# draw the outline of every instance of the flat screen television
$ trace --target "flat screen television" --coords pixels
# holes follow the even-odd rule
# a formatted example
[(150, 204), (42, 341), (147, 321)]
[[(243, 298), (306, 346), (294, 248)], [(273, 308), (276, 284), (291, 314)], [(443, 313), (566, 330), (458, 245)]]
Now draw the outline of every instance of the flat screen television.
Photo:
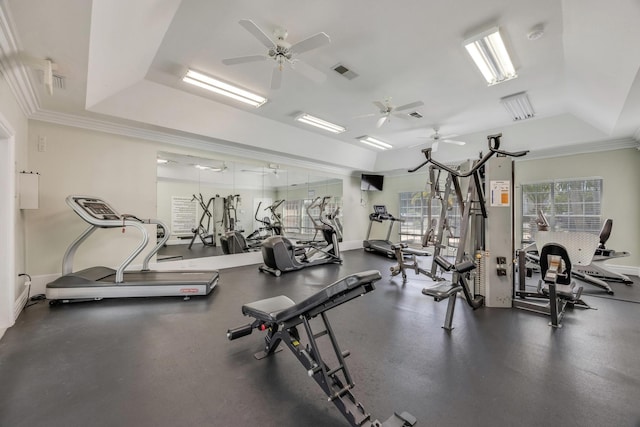
[(384, 176), (382, 175), (362, 174), (361, 179), (361, 190), (366, 191), (383, 191), (383, 186)]

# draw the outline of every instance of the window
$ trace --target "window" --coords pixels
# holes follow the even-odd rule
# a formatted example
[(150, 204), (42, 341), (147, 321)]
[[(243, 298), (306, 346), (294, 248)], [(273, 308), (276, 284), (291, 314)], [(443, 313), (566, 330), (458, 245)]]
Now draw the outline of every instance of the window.
[[(291, 235), (295, 238), (304, 239), (309, 239), (313, 238), (316, 232), (313, 223), (307, 214), (306, 210), (313, 199), (299, 199), (297, 200), (287, 200), (283, 205), (283, 223), (286, 235)], [(342, 205), (342, 198), (338, 196), (334, 196), (326, 205), (324, 214), (334, 211)], [(318, 217), (320, 213), (318, 207), (310, 211), (314, 218)]]
[(601, 213), (601, 205), (603, 182), (602, 178), (583, 178), (585, 179), (559, 180), (522, 185), (522, 221), (521, 238), (523, 242), (529, 242), (535, 240), (535, 235), (537, 231), (536, 220), (539, 209), (545, 214), (550, 226), (549, 231), (578, 231), (599, 234), (602, 222)]
[[(429, 205), (430, 191), (420, 191), (416, 192), (403, 192), (399, 193), (399, 210), (400, 218), (404, 220), (400, 225), (400, 241), (410, 244), (422, 244), (423, 237), (429, 229)], [(456, 237), (460, 228), (461, 214), (455, 194), (451, 193), (447, 205), (447, 213), (446, 217), (451, 233), (448, 237)], [(438, 222), (440, 218), (441, 208), (441, 199), (437, 197), (431, 199), (431, 218), (434, 227), (438, 228)]]

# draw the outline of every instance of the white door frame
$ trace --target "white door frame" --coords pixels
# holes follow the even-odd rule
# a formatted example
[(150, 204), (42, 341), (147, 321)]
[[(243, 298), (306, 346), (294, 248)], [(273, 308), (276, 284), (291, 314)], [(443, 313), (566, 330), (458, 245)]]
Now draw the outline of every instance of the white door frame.
[(0, 338), (5, 329), (13, 325), (15, 321), (14, 313), (16, 280), (15, 265), (16, 256), (15, 252), (16, 240), (15, 220), (16, 204), (15, 198), (16, 184), (15, 164), (16, 160), (15, 147), (15, 133), (4, 116), (0, 112), (0, 237), (0, 284)]

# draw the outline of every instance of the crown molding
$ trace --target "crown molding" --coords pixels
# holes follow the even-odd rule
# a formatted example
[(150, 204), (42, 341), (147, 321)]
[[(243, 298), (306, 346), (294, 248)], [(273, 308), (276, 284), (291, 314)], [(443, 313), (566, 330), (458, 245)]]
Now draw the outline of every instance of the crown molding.
[(638, 141), (633, 138), (619, 139), (576, 144), (539, 150), (532, 150), (525, 156), (520, 158), (514, 159), (516, 162), (523, 161), (567, 156), (581, 154), (585, 154), (610, 151), (633, 148), (638, 148)]
[(12, 93), (23, 113), (28, 117), (39, 109), (40, 102), (37, 93), (34, 88), (29, 77), (28, 71), (15, 57), (20, 51), (18, 42), (14, 34), (11, 16), (5, 1), (0, 0), (0, 73), (5, 78)]
[(206, 137), (199, 138), (173, 134), (168, 132), (150, 129), (146, 129), (95, 118), (45, 110), (38, 110), (29, 116), (29, 119), (50, 123), (135, 138), (214, 153), (219, 156), (219, 154), (271, 163), (275, 163), (332, 174), (343, 176), (352, 174), (350, 169), (315, 162), (291, 156), (283, 156), (268, 150), (262, 150), (256, 147), (246, 148), (232, 142)]

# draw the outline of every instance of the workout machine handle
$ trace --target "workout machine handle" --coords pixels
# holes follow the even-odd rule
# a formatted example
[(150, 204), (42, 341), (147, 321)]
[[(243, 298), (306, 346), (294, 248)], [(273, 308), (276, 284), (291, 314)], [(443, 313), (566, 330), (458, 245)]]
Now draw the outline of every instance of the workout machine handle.
[(516, 157), (521, 157), (527, 154), (529, 150), (514, 152), (510, 152), (499, 149), (500, 145), (500, 139), (503, 135), (501, 133), (487, 136), (489, 152), (482, 157), (468, 172), (462, 173), (434, 160), (431, 155), (432, 153), (432, 148), (423, 149), (422, 152), (426, 156), (426, 161), (414, 168), (407, 171), (410, 173), (415, 172), (426, 165), (431, 163), (454, 176), (461, 177), (468, 177), (472, 175), (480, 169), (493, 155), (498, 154), (503, 156)]

